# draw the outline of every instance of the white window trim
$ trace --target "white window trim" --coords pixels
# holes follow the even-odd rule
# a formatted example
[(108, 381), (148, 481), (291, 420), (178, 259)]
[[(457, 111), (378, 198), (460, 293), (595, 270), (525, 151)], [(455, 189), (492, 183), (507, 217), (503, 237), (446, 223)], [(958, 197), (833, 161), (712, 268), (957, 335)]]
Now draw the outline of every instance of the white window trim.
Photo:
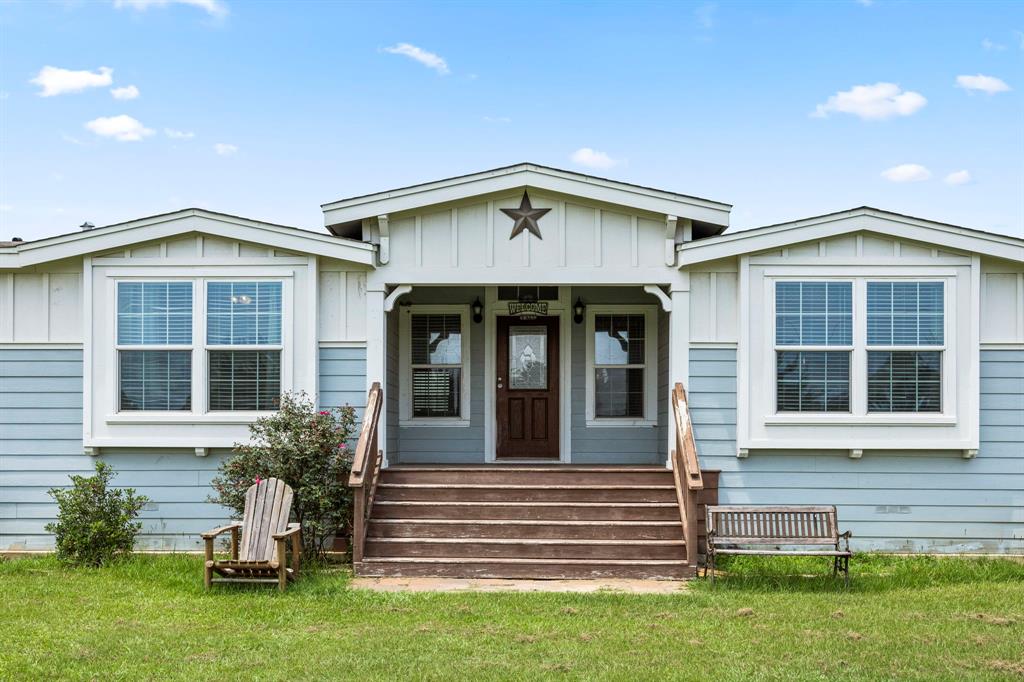
[[(104, 420), (107, 424), (237, 424), (249, 423), (275, 411), (210, 411), (208, 407), (208, 350), (237, 350), (256, 349), (281, 351), (281, 394), (293, 391), (292, 361), (293, 347), (292, 339), (294, 298), (292, 277), (281, 274), (263, 276), (230, 274), (194, 276), (174, 275), (137, 277), (125, 274), (112, 273), (108, 276), (109, 288), (107, 302), (109, 313), (108, 335), (111, 352), (109, 365), (111, 394)], [(207, 346), (206, 318), (207, 297), (206, 284), (210, 281), (268, 281), (280, 282), (282, 286), (282, 337), (280, 346)], [(186, 346), (124, 346), (117, 343), (117, 291), (119, 282), (165, 282), (188, 281), (193, 284), (193, 310), (192, 343)], [(192, 351), (192, 411), (120, 411), (119, 350), (186, 349)]]
[[(923, 275), (816, 276), (810, 275), (765, 276), (765, 345), (764, 380), (769, 388), (770, 403), (764, 417), (764, 424), (809, 425), (842, 424), (946, 426), (957, 424), (956, 395), (956, 365), (955, 314), (955, 277)], [(817, 281), (826, 282), (849, 281), (853, 283), (853, 346), (792, 346), (793, 350), (828, 350), (851, 353), (849, 390), (850, 412), (777, 412), (776, 351), (791, 348), (776, 346), (775, 284), (780, 281)], [(867, 346), (867, 282), (899, 281), (942, 282), (944, 295), (943, 346)], [(868, 413), (867, 398), (867, 354), (869, 350), (916, 350), (938, 351), (942, 353), (942, 410), (938, 412)]]
[[(964, 457), (974, 456), (979, 446), (979, 358), (979, 284), (980, 260), (976, 255), (968, 261), (938, 258), (936, 263), (905, 262), (891, 263), (849, 261), (824, 265), (813, 263), (794, 264), (781, 257), (765, 263), (748, 256), (740, 256), (739, 269), (740, 335), (737, 350), (737, 455), (741, 458), (756, 450), (848, 450), (853, 457), (865, 450), (896, 451), (960, 451)], [(774, 324), (769, 318), (775, 301), (768, 280), (781, 277), (885, 281), (945, 279), (945, 353), (943, 361), (943, 413), (866, 413), (866, 393), (851, 395), (854, 400), (865, 400), (863, 415), (807, 414), (774, 417), (774, 357), (772, 351)], [(855, 312), (855, 335), (867, 337), (857, 326), (866, 324), (862, 313)], [(854, 365), (852, 371), (866, 373), (866, 366)], [(866, 347), (861, 360), (866, 364)]]
[[(471, 341), (470, 305), (413, 305), (399, 307), (399, 388), (400, 400), (399, 427), (469, 427), (471, 423), (470, 366)], [(460, 314), (461, 352), (461, 376), (460, 415), (456, 417), (412, 417), (411, 316), (414, 314)]]
[[(643, 305), (610, 304), (589, 306), (586, 310), (586, 427), (657, 427), (658, 391), (657, 357), (658, 353), (658, 307), (654, 305)], [(604, 314), (643, 314), (645, 321), (644, 410), (644, 418), (616, 417), (596, 417), (595, 395), (596, 385), (594, 374), (595, 368), (595, 353), (594, 336), (596, 316)]]

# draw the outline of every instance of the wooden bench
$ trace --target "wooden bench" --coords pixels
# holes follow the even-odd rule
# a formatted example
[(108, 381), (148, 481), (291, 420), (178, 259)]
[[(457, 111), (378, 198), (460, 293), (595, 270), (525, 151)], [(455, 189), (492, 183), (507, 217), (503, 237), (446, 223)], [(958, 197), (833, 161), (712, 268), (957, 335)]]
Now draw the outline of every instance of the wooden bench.
[[(707, 506), (707, 561), (705, 567), (705, 577), (709, 569), (714, 583), (716, 555), (777, 555), (833, 557), (833, 575), (844, 573), (845, 584), (849, 585), (850, 531), (839, 533), (836, 506)], [(813, 547), (816, 549), (793, 549), (793, 547)], [(840, 548), (841, 540), (846, 544)]]

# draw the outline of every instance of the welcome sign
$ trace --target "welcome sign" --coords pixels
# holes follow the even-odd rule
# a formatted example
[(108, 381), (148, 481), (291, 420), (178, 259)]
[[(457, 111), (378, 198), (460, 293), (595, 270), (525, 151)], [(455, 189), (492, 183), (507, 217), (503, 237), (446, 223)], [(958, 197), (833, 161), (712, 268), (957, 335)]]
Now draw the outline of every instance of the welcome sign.
[(509, 302), (508, 307), (509, 315), (518, 317), (523, 320), (530, 320), (535, 319), (539, 316), (546, 316), (548, 313), (548, 302), (539, 301), (537, 302)]

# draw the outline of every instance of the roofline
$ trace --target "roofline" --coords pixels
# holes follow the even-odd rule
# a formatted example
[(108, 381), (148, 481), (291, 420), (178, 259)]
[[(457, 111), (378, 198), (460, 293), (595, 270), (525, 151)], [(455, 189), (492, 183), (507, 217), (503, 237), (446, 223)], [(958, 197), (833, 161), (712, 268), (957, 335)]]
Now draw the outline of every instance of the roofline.
[[(0, 268), (18, 268), (119, 247), (123, 245), (164, 238), (195, 231), (214, 234), (221, 233), (230, 238), (269, 244), (283, 248), (373, 265), (373, 246), (360, 241), (322, 234), (299, 228), (258, 221), (239, 216), (196, 208), (187, 208), (96, 228), (0, 247)], [(191, 218), (204, 218), (230, 226), (262, 231), (265, 238), (259, 239), (257, 234), (234, 234), (231, 229), (217, 230), (207, 223), (202, 227), (188, 223), (178, 227), (168, 225)], [(140, 229), (148, 232), (142, 236), (128, 234)]]
[[(558, 188), (559, 182), (583, 183), (612, 192), (621, 192), (622, 196), (600, 199), (607, 202), (637, 208), (655, 213), (685, 217), (717, 225), (728, 225), (728, 214), (732, 206), (721, 202), (531, 163), (522, 163), (338, 200), (321, 205), (327, 225), (342, 224), (387, 213), (394, 213), (484, 194), (507, 190), (524, 185), (533, 186), (531, 182), (509, 182), (508, 178), (521, 174), (537, 174), (533, 180), (548, 179), (547, 186), (536, 185), (540, 188), (567, 194), (576, 194), (568, 187)], [(475, 192), (457, 191), (472, 183), (482, 183), (486, 186)], [(434, 192), (435, 197), (422, 196)]]
[[(676, 250), (684, 254), (682, 260), (684, 266), (735, 255), (774, 248), (788, 244), (830, 236), (829, 228), (840, 221), (861, 216), (887, 221), (887, 232), (897, 237), (922, 240), (922, 234), (914, 234), (913, 230), (927, 229), (948, 236), (943, 246), (1024, 262), (1024, 239), (1016, 237), (926, 219), (868, 206), (849, 209), (712, 237), (696, 242), (690, 242), (679, 245)], [(872, 231), (870, 226), (845, 230), (831, 230), (832, 234), (864, 229)], [(822, 234), (807, 234), (807, 229), (822, 228)], [(898, 227), (907, 229), (892, 229)]]

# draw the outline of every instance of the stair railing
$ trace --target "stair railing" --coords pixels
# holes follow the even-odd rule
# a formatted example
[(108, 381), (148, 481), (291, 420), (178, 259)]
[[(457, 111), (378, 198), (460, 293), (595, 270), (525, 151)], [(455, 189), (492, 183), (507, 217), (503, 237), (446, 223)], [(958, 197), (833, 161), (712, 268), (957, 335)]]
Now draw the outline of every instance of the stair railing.
[(688, 565), (696, 566), (698, 555), (698, 503), (697, 498), (704, 486), (695, 444), (685, 389), (681, 383), (676, 383), (673, 388), (671, 400), (675, 424), (675, 447), (672, 452), (672, 467), (677, 499), (684, 536)]
[(354, 563), (362, 560), (367, 530), (382, 461), (382, 455), (378, 441), (378, 426), (383, 400), (383, 394), (379, 382), (374, 382), (369, 390), (366, 408), (364, 413), (348, 483), (349, 487), (354, 489), (353, 498), (352, 554)]

